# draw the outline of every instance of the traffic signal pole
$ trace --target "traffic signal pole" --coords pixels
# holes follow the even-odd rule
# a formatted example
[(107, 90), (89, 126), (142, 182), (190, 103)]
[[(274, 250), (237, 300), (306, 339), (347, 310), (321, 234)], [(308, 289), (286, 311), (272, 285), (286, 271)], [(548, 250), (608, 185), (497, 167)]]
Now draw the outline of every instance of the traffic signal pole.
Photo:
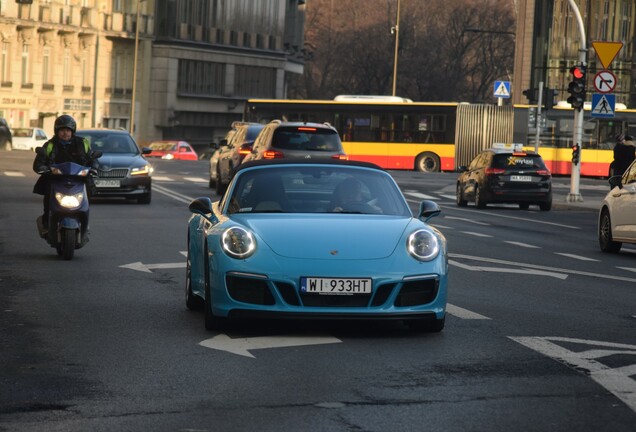
[[(586, 37), (584, 25), (579, 9), (574, 0), (568, 0), (569, 4), (573, 11), (578, 23), (580, 35), (580, 41), (579, 58), (580, 66), (585, 67), (586, 63), (587, 52)], [(578, 163), (572, 162), (571, 179), (570, 192), (566, 198), (566, 202), (582, 202), (583, 199), (580, 193), (580, 156)], [(584, 112), (583, 106), (579, 109), (575, 107), (574, 112), (574, 145), (578, 145), (581, 150)]]

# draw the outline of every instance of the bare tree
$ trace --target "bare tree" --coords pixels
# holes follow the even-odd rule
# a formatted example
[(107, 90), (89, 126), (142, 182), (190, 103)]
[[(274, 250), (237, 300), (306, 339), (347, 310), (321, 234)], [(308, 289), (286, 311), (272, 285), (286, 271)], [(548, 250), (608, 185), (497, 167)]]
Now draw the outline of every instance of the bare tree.
[[(514, 43), (514, 14), (509, 0), (401, 0), (400, 33), (397, 87), (398, 95), (418, 100), (441, 101), (448, 100), (493, 102), (492, 92), (494, 80), (512, 78)], [(308, 5), (306, 42), (313, 57), (307, 62), (304, 76), (296, 80), (290, 91), (290, 97), (315, 98), (331, 98), (337, 94), (391, 94), (393, 77), (394, 37), (389, 30), (395, 25), (397, 0), (352, 0), (345, 2), (330, 0), (312, 0)]]

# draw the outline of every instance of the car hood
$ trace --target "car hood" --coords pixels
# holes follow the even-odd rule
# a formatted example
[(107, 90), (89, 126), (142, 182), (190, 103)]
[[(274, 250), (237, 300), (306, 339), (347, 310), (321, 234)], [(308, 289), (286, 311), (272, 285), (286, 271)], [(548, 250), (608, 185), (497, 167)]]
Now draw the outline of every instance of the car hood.
[(249, 228), (277, 254), (286, 257), (304, 259), (379, 259), (389, 257), (399, 245), (405, 230), (414, 218), (406, 217), (371, 215), (319, 215), (307, 217), (296, 214), (279, 216), (273, 218), (269, 215), (253, 215), (240, 222)]
[(125, 154), (115, 154), (105, 153), (98, 159), (98, 163), (100, 168), (106, 170), (114, 168), (120, 168), (134, 166), (140, 166), (147, 162), (141, 155)]

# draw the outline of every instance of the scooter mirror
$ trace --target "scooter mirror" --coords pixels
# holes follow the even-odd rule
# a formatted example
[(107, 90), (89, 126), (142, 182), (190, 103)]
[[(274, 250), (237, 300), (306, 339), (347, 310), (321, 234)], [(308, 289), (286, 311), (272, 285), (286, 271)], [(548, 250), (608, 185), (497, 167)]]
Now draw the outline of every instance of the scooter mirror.
[(35, 149), (35, 153), (40, 156), (46, 156), (46, 152), (44, 148), (42, 147), (36, 147)]
[(103, 156), (103, 152), (100, 150), (94, 150), (92, 153), (92, 157), (93, 159), (97, 159)]

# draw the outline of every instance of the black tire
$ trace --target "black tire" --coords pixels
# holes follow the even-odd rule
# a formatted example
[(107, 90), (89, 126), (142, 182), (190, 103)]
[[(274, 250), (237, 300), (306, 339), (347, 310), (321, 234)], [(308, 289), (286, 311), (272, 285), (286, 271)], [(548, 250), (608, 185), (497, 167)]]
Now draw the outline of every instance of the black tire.
[(482, 193), (480, 192), (480, 188), (476, 186), (475, 191), (475, 206), (478, 208), (482, 209), (486, 208), (487, 203), (484, 198)]
[(61, 238), (62, 242), (61, 244), (62, 254), (61, 254), (64, 260), (70, 260), (74, 257), (76, 233), (75, 230), (67, 229), (63, 229), (61, 234)]
[(431, 320), (430, 319), (412, 320), (408, 321), (407, 324), (412, 331), (433, 333), (437, 333), (441, 332), (444, 328), (445, 324), (445, 316), (444, 318)]
[(541, 211), (550, 211), (552, 206), (552, 199), (550, 199), (550, 200), (542, 202), (539, 203), (539, 207)]
[(150, 204), (151, 202), (151, 193), (150, 191), (146, 194), (145, 194), (138, 198), (138, 203), (141, 204)]
[(209, 266), (208, 259), (209, 255), (206, 247), (204, 255), (206, 257), (204, 261), (205, 283), (205, 289), (204, 287), (205, 295), (204, 308), (205, 328), (209, 331), (220, 330), (224, 328), (226, 323), (226, 318), (215, 316), (212, 311), (213, 301), (211, 294), (209, 274)]
[(415, 163), (414, 170), (422, 172), (441, 172), (441, 166), (439, 157), (435, 154), (431, 152), (424, 152), (417, 156)]
[(598, 231), (599, 244), (601, 251), (607, 253), (618, 253), (622, 246), (622, 242), (618, 242), (613, 240), (612, 236), (611, 227), (611, 221), (610, 216), (608, 210), (604, 209), (602, 212), (599, 222), (599, 233)]
[(462, 188), (460, 183), (457, 183), (456, 190), (456, 203), (458, 207), (463, 207), (467, 206), (467, 202), (464, 198)]
[(209, 183), (208, 186), (210, 189), (214, 189), (216, 186), (216, 180), (215, 180), (210, 177), (209, 179)]
[(186, 307), (191, 310), (201, 310), (204, 305), (204, 300), (196, 295), (192, 292), (191, 267), (190, 252), (188, 247), (186, 274), (185, 291)]
[(520, 209), (523, 210), (527, 210), (529, 207), (529, 203), (520, 203), (518, 204)]

